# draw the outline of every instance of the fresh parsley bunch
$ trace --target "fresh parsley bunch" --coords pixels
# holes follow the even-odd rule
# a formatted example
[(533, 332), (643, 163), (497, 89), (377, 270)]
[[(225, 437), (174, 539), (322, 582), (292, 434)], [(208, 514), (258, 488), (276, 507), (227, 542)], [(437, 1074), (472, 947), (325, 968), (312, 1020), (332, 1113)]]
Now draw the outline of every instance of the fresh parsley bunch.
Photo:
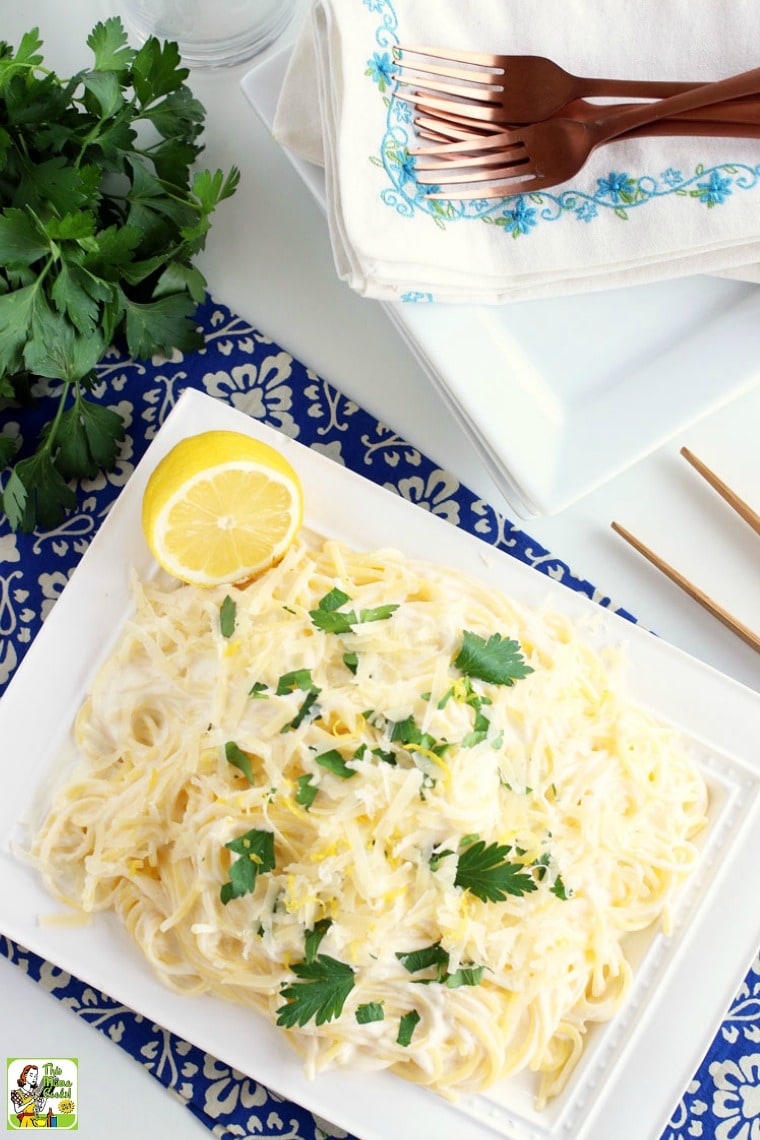
[(203, 248), (215, 206), (236, 191), (240, 172), (193, 171), (206, 111), (189, 90), (176, 43), (150, 38), (138, 51), (130, 47), (121, 21), (115, 17), (98, 23), (86, 41), (95, 58), (91, 67), (63, 80), (44, 67), (37, 28), (25, 34), (16, 50), (0, 42), (0, 405), (30, 399), (36, 377), (51, 380), (61, 387), (58, 407), (31, 456), (16, 460), (16, 441), (0, 434), (0, 468), (10, 465), (1, 504), (14, 530), (55, 527), (76, 503), (72, 482), (113, 466), (124, 431), (120, 416), (87, 397), (96, 379), (95, 367), (109, 346), (121, 337), (134, 358), (197, 348), (201, 342), (193, 318), (207, 283), (191, 260)]

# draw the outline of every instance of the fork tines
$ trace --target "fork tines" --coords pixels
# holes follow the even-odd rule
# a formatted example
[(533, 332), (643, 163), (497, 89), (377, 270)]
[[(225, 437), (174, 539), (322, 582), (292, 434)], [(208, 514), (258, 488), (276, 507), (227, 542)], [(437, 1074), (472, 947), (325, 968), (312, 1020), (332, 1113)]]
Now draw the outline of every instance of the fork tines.
[[(493, 57), (474, 52), (472, 60), (466, 58), (468, 53), (457, 53), (456, 61), (460, 66), (430, 62), (430, 58), (447, 60), (446, 50), (423, 46), (413, 47), (400, 45), (394, 49), (394, 61), (396, 76), (400, 84), (414, 90), (409, 95), (397, 90), (397, 98), (418, 104), (432, 96), (439, 111), (456, 113), (459, 102), (472, 114), (477, 108), (500, 104), (504, 89), (501, 80), (505, 70), (494, 65)], [(449, 99), (438, 99), (439, 95), (447, 96)]]

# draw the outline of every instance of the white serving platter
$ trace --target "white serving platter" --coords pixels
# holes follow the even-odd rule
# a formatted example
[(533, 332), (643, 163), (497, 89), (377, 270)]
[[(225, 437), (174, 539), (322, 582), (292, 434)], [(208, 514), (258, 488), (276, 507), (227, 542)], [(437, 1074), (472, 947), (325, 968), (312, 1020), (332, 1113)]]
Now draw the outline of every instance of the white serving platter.
[[(580, 295), (494, 306), (400, 303), (383, 307), (474, 447), (512, 511), (522, 518), (556, 514), (666, 442), (691, 424), (748, 390), (760, 379), (760, 294), (755, 284), (709, 276), (691, 277)], [(265, 125), (271, 129), (290, 53), (289, 47), (257, 63), (243, 78), (242, 91)], [(286, 151), (297, 172), (321, 206), (326, 206), (324, 169)]]
[[(455, 1135), (461, 1140), (628, 1140), (656, 1140), (710, 1042), (760, 942), (760, 877), (746, 872), (760, 861), (760, 696), (533, 569), (313, 451), (210, 397), (190, 390), (183, 395), (137, 467), (28, 652), (0, 705), (0, 736), (4, 744), (4, 793), (0, 807), (0, 932), (281, 1094), (365, 1140), (406, 1140)], [(566, 1090), (542, 1114), (534, 1110), (532, 1077), (517, 1077), (486, 1094), (454, 1103), (390, 1075), (330, 1073), (309, 1082), (282, 1033), (252, 1011), (212, 998), (183, 998), (163, 988), (115, 919), (102, 914), (85, 928), (41, 924), (39, 919), (58, 910), (18, 851), (29, 819), (60, 774), (75, 712), (130, 608), (129, 573), (148, 576), (156, 571), (143, 538), (140, 517), (143, 490), (153, 466), (180, 438), (214, 427), (242, 431), (280, 447), (297, 470), (306, 493), (306, 525), (358, 547), (395, 546), (411, 556), (456, 566), (534, 606), (545, 604), (576, 619), (596, 643), (624, 647), (635, 698), (686, 733), (711, 790), (711, 807), (699, 867), (675, 906), (672, 935), (637, 936), (631, 952), (638, 965), (631, 998), (615, 1020), (590, 1032), (588, 1047)]]

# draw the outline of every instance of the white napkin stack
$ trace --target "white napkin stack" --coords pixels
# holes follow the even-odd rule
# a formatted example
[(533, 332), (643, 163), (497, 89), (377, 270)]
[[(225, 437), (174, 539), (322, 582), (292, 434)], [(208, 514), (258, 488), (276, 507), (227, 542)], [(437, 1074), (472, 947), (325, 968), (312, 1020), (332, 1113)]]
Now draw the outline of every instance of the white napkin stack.
[(760, 140), (663, 137), (620, 141), (597, 150), (573, 181), (540, 194), (461, 207), (454, 203), (450, 211), (423, 198), (405, 151), (417, 143), (408, 105), (393, 98), (392, 55), (395, 44), (435, 44), (473, 50), (544, 55), (578, 75), (706, 82), (760, 65), (760, 6), (756, 0), (641, 0), (629, 5), (613, 0), (449, 0), (314, 0), (294, 51), (277, 110), (273, 132), (280, 143), (306, 159), (325, 165), (330, 233), (338, 273), (357, 293), (386, 301), (421, 300), (487, 304), (595, 290), (702, 272), (760, 280)]

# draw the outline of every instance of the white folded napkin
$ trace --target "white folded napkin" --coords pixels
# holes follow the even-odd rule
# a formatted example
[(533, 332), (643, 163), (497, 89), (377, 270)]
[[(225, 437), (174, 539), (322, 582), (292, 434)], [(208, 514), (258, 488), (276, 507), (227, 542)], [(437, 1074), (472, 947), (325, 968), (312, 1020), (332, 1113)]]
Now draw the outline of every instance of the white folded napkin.
[(756, 0), (640, 0), (630, 5), (611, 0), (436, 0), (436, 4), (409, 0), (314, 0), (291, 59), (274, 123), (275, 139), (301, 156), (325, 165), (330, 233), (338, 274), (358, 293), (378, 299), (494, 303), (612, 287), (695, 273), (718, 273), (757, 281), (760, 258), (760, 139), (654, 138), (621, 141), (599, 148), (572, 182), (537, 194), (464, 204), (426, 201), (406, 150), (417, 144), (409, 104), (394, 99), (393, 50), (396, 44), (434, 44), (481, 51), (545, 55), (578, 75), (706, 82), (760, 65), (760, 6)]

